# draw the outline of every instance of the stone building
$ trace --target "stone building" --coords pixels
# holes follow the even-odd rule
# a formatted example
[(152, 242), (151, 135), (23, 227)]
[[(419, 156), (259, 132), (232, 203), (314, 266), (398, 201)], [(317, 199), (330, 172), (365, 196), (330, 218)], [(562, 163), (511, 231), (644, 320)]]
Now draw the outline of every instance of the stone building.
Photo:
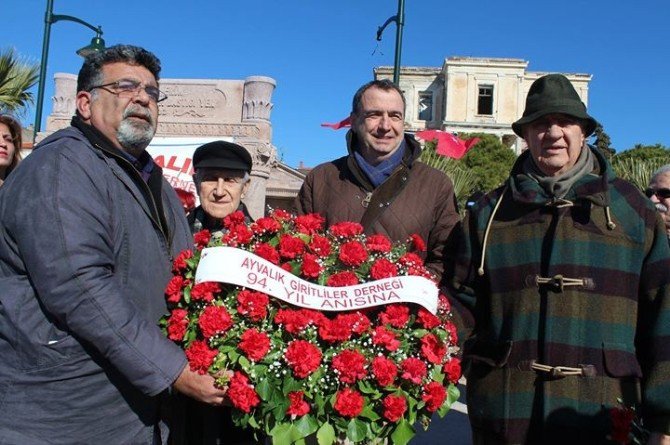
[[(277, 161), (277, 151), (272, 142), (271, 112), (273, 105), (271, 100), (276, 84), (273, 78), (261, 76), (254, 76), (241, 80), (205, 79), (161, 79), (160, 87), (169, 98), (159, 104), (159, 120), (156, 136), (148, 148), (157, 163), (163, 167), (165, 175), (172, 185), (194, 192), (195, 188), (192, 182), (192, 152), (200, 145), (213, 140), (223, 140), (232, 141), (245, 147), (252, 154), (253, 164), (251, 186), (244, 200), (254, 218), (262, 217), (268, 204), (276, 208), (288, 208), (303, 182), (304, 174)], [(76, 75), (57, 73), (55, 77), (55, 91), (52, 111), (47, 120), (46, 131), (38, 135), (38, 140), (57, 130), (68, 126), (75, 111)]]
[[(411, 131), (417, 131), (423, 129), (437, 129), (457, 133), (484, 133), (495, 134), (510, 146), (514, 146), (518, 154), (524, 147), (523, 140), (518, 140), (511, 129), (511, 124), (523, 114), (527, 93), (533, 81), (548, 73), (527, 71), (528, 62), (521, 59), (499, 58), (451, 57), (444, 60), (442, 67), (401, 67), (399, 81), (400, 87), (405, 93), (407, 102), (406, 119), (406, 128)], [(588, 89), (592, 75), (576, 73), (564, 73), (574, 86), (584, 103), (588, 105)], [(374, 79), (393, 78), (393, 67), (383, 66), (374, 69)]]

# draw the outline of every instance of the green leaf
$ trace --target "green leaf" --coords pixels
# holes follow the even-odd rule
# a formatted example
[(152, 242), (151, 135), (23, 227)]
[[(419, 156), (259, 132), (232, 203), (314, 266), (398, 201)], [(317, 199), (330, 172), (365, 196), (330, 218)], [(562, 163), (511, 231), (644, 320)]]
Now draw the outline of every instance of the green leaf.
[(184, 288), (183, 293), (184, 300), (188, 305), (191, 301), (191, 288), (187, 286), (187, 287)]
[(366, 404), (361, 413), (360, 416), (361, 417), (369, 419), (373, 421), (379, 420), (380, 416), (375, 412), (373, 408), (370, 404)]
[(301, 417), (294, 423), (294, 427), (305, 437), (309, 436), (318, 430), (318, 423), (316, 419), (311, 415), (307, 414), (307, 415)]
[(269, 401), (272, 395), (273, 389), (268, 379), (263, 379), (257, 384), (255, 389), (259, 396), (263, 401)]
[(367, 434), (368, 428), (367, 424), (363, 421), (359, 419), (354, 418), (348, 423), (347, 428), (347, 437), (355, 442), (359, 442), (366, 438)]
[(246, 370), (250, 368), (251, 364), (250, 362), (245, 356), (241, 355), (238, 360), (238, 362), (242, 368)]
[(271, 432), (272, 440), (273, 445), (284, 445), (289, 444), (293, 442), (292, 433), (292, 425), (289, 423), (282, 423), (276, 425)]
[(360, 380), (357, 385), (359, 390), (363, 393), (366, 394), (372, 394), (377, 392), (377, 389), (372, 386), (368, 381), (364, 380)]
[(412, 425), (404, 419), (399, 421), (397, 426), (391, 435), (392, 440), (394, 445), (405, 445), (415, 436), (415, 431)]
[(317, 441), (319, 445), (332, 445), (335, 440), (335, 431), (333, 427), (330, 423), (326, 422), (321, 426), (317, 432)]

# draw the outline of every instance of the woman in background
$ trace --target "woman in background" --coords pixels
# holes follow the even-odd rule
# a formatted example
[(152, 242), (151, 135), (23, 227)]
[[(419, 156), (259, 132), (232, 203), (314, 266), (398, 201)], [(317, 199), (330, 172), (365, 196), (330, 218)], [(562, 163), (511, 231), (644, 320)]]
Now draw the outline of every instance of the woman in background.
[(17, 166), (20, 161), (20, 152), (22, 144), (22, 131), (20, 123), (14, 118), (8, 115), (4, 115), (0, 114), (0, 187), (11, 172)]

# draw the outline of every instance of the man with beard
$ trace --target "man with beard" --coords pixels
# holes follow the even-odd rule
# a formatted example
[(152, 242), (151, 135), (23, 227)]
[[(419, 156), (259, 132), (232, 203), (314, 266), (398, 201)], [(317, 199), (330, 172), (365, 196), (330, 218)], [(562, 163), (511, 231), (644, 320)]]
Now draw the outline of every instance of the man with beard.
[(207, 403), (222, 404), (225, 391), (215, 388), (213, 378), (190, 371), (184, 352), (162, 334), (156, 323), (166, 310), (163, 290), (171, 275), (172, 258), (193, 244), (179, 200), (145, 150), (156, 130), (159, 102), (166, 97), (157, 87), (160, 62), (153, 54), (139, 47), (118, 45), (88, 57), (79, 73), (76, 100), (77, 113), (71, 126), (46, 138), (11, 176), (0, 191), (0, 407), (0, 438), (8, 443), (165, 443), (168, 435), (164, 425), (165, 401), (170, 387)]

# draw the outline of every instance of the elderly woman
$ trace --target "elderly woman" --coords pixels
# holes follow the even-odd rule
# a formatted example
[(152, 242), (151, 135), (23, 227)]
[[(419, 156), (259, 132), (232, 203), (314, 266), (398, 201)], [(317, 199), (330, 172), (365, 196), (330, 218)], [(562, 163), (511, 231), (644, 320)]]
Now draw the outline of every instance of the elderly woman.
[(8, 115), (0, 115), (0, 186), (20, 161), (20, 152), (22, 144), (21, 124), (15, 119)]
[[(245, 206), (241, 201), (249, 186), (252, 159), (248, 151), (240, 145), (223, 141), (214, 141), (201, 146), (194, 151), (193, 162), (195, 171), (194, 180), (200, 203), (187, 217), (192, 233), (205, 229), (213, 232), (223, 230), (223, 219), (237, 210), (242, 211), (249, 223), (251, 218)], [(192, 400), (185, 400), (184, 430), (175, 434), (171, 443), (197, 444), (250, 445), (256, 443), (251, 432), (233, 426), (229, 408), (212, 407)]]
[(201, 146), (194, 151), (193, 162), (195, 171), (194, 180), (201, 205), (190, 214), (188, 218), (191, 229), (194, 232), (204, 229), (217, 232), (223, 228), (222, 219), (238, 210), (242, 211), (250, 222), (251, 218), (242, 201), (249, 186), (250, 174), (252, 166), (252, 160), (250, 154), (244, 147), (230, 142), (220, 141), (214, 141)]

